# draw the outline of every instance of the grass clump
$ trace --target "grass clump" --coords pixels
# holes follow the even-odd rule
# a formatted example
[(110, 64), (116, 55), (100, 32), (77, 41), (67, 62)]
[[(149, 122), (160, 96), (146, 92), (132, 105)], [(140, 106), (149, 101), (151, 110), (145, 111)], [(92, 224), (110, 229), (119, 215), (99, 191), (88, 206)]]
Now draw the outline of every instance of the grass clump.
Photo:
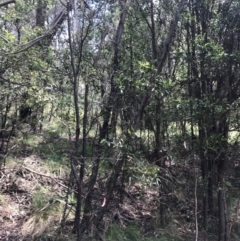
[(141, 240), (140, 235), (139, 228), (135, 225), (131, 225), (125, 228), (120, 228), (118, 225), (114, 224), (112, 225), (111, 225), (108, 232), (107, 233), (107, 241), (123, 241), (121, 240), (130, 241), (139, 241)]
[(23, 145), (33, 148), (38, 146), (42, 141), (42, 137), (38, 135), (33, 134), (29, 134), (24, 138), (22, 140)]
[(172, 235), (165, 234), (157, 235), (156, 237), (152, 236), (147, 236), (147, 237), (143, 235), (138, 225), (134, 224), (128, 226), (124, 228), (120, 228), (119, 225), (115, 224), (114, 224), (110, 226), (108, 231), (106, 235), (106, 239), (103, 240), (110, 241), (156, 241), (170, 241), (181, 240), (177, 237), (173, 237)]
[(43, 218), (47, 218), (50, 214), (51, 212), (55, 212), (54, 213), (58, 210), (62, 210), (59, 206), (60, 204), (58, 199), (56, 195), (55, 194), (51, 194), (50, 191), (44, 188), (40, 188), (34, 192), (32, 199), (32, 211), (37, 214), (41, 217)]

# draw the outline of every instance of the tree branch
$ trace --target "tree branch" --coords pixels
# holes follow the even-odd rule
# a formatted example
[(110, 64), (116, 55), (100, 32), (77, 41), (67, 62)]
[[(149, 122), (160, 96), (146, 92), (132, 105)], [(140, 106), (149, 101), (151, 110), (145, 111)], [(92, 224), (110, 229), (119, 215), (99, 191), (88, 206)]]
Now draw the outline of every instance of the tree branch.
[[(18, 51), (9, 53), (5, 53), (1, 52), (1, 54), (6, 55), (11, 55), (20, 53), (25, 51), (32, 47), (47, 37), (53, 36), (56, 30), (58, 25), (61, 25), (65, 19), (67, 15), (64, 9), (63, 9), (53, 21), (50, 25), (48, 29), (45, 32), (45, 33), (33, 40), (25, 44), (18, 46), (23, 49)], [(55, 31), (53, 31), (54, 29)]]
[(0, 3), (0, 7), (2, 7), (12, 3), (13, 3), (17, 2), (14, 0), (10, 0), (3, 3)]
[[(168, 54), (170, 51), (170, 47), (173, 41), (173, 37), (181, 14), (184, 8), (186, 1), (187, 0), (182, 0), (179, 6), (179, 9), (174, 20), (171, 25), (169, 30), (168, 35), (164, 43), (164, 48), (161, 56), (158, 62), (157, 67), (157, 71), (156, 75), (160, 75), (162, 71), (164, 65)], [(146, 92), (145, 96), (142, 101), (141, 104), (140, 108), (136, 117), (135, 130), (138, 128), (143, 115), (144, 110), (147, 105), (150, 98), (150, 91), (152, 87), (151, 85)]]

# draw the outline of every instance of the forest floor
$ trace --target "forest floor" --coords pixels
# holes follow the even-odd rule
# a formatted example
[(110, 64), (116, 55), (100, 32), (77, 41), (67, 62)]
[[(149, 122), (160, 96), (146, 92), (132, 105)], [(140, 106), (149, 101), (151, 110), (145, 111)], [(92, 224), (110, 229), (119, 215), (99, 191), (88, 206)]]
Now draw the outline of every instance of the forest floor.
[[(60, 225), (64, 204), (64, 198), (66, 194), (67, 187), (66, 185), (67, 179), (56, 177), (56, 174), (51, 174), (41, 158), (35, 155), (30, 155), (14, 162), (13, 161), (0, 171), (0, 240), (5, 241), (11, 241), (35, 240), (38, 236), (43, 238), (38, 240), (49, 240), (56, 236), (56, 231)], [(139, 192), (141, 188), (141, 184), (136, 184), (128, 188), (125, 194), (126, 198), (120, 209), (114, 207), (114, 199), (111, 208), (111, 215), (114, 219), (118, 218), (120, 222), (130, 222), (134, 220), (141, 219), (147, 232), (151, 231), (153, 223), (154, 217), (156, 217), (156, 207), (155, 203), (157, 194), (156, 191), (149, 190), (142, 194), (148, 199), (148, 203), (143, 202), (145, 198), (139, 199)], [(74, 221), (72, 212), (68, 217), (67, 221), (69, 233), (70, 232)], [(70, 235), (66, 233), (61, 235), (66, 236)], [(95, 200), (101, 201), (97, 196)], [(98, 196), (98, 191), (94, 194)]]
[(49, 207), (57, 202), (57, 199), (50, 199), (64, 192), (64, 181), (53, 175), (49, 175), (49, 171), (44, 165), (42, 160), (37, 155), (31, 155), (11, 163), (1, 170), (0, 189), (1, 192), (0, 197), (0, 240), (33, 240), (33, 237), (41, 235), (49, 226), (52, 221), (56, 221), (60, 219), (60, 213), (55, 212), (53, 216), (46, 213), (44, 218), (44, 210), (50, 211)]
[[(35, 240), (39, 237), (44, 237), (39, 240), (46, 240), (55, 234), (56, 229), (59, 227), (64, 207), (64, 200), (67, 187), (69, 169), (62, 160), (67, 156), (62, 154), (70, 148), (64, 144), (65, 140), (60, 143), (60, 140), (49, 136), (48, 140), (42, 136), (34, 134), (11, 144), (9, 155), (6, 158), (6, 164), (1, 166), (0, 173), (0, 240), (6, 241), (17, 240)], [(74, 216), (70, 213), (67, 219), (71, 220)], [(51, 143), (57, 143), (58, 151)], [(62, 148), (61, 153), (57, 152)]]
[[(31, 136), (31, 138), (12, 149), (11, 154), (6, 160), (6, 165), (0, 169), (0, 240), (7, 241), (54, 240), (57, 235), (61, 235), (61, 240), (75, 240), (74, 236), (71, 232), (74, 219), (74, 205), (75, 203), (74, 192), (68, 197), (68, 214), (65, 224), (64, 229), (60, 229), (61, 221), (65, 205), (67, 186), (69, 175), (69, 168), (67, 162), (70, 148), (65, 144), (63, 139), (57, 138), (43, 139), (43, 136)], [(188, 212), (188, 205), (191, 210), (194, 203), (185, 203), (189, 200), (182, 194), (178, 194), (174, 193), (172, 200), (172, 206), (167, 208), (168, 218), (172, 221), (167, 220), (168, 224), (165, 229), (158, 228), (159, 224), (158, 216), (158, 192), (156, 188), (144, 187), (141, 182), (134, 182), (124, 188), (121, 193), (123, 197), (123, 201), (119, 203), (119, 193), (115, 193), (104, 221), (104, 228), (103, 232), (105, 236), (103, 240), (119, 240), (113, 237), (107, 238), (111, 225), (115, 220), (119, 227), (124, 228), (131, 224), (136, 224), (144, 235), (154, 237), (146, 240), (193, 240), (195, 227), (194, 220), (192, 211), (186, 214), (184, 212)], [(94, 205), (99, 206), (102, 204), (105, 179), (101, 177), (95, 187), (94, 198)], [(57, 143), (58, 150), (54, 144)], [(181, 211), (175, 211), (181, 208)]]

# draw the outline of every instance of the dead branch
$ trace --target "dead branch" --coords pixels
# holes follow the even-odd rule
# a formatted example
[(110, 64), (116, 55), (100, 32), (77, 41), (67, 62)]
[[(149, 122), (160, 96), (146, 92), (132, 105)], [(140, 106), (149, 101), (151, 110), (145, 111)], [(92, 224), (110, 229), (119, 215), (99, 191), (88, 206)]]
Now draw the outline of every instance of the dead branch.
[(25, 167), (24, 168), (30, 172), (31, 172), (37, 175), (52, 179), (52, 180), (61, 186), (65, 188), (69, 188), (63, 184), (59, 183), (56, 179), (63, 181), (63, 179), (59, 178), (55, 178), (45, 174), (40, 173), (30, 169), (31, 168)]

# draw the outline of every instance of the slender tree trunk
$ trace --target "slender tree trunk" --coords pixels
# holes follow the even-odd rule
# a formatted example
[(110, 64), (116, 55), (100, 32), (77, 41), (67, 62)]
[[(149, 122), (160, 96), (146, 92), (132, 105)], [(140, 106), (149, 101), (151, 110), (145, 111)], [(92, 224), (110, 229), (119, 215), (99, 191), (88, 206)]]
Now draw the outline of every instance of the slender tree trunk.
[[(172, 45), (175, 32), (180, 16), (185, 7), (186, 0), (182, 0), (179, 4), (179, 7), (174, 19), (170, 26), (170, 28), (168, 32), (168, 34), (164, 42), (163, 49), (163, 50), (160, 57), (159, 57), (157, 62), (156, 65), (157, 72), (156, 73), (157, 76), (161, 74), (168, 55), (171, 49), (171, 45)], [(149, 100), (151, 96), (150, 91), (152, 88), (151, 84), (150, 86), (146, 92), (141, 102), (136, 118), (134, 128), (135, 130), (138, 129), (141, 123), (145, 109), (148, 104)], [(155, 36), (153, 31), (152, 33), (153, 37)], [(153, 76), (152, 80), (153, 82), (155, 78)], [(151, 28), (150, 26), (151, 31), (153, 30), (152, 26)]]
[(77, 203), (75, 215), (75, 219), (73, 231), (77, 233), (78, 240), (80, 240), (80, 234), (79, 230), (80, 226), (81, 211), (82, 189), (82, 182), (81, 175), (78, 176), (76, 170), (78, 153), (79, 149), (80, 127), (80, 117), (79, 104), (78, 95), (79, 97), (78, 89), (79, 83), (78, 78), (78, 74), (79, 70), (76, 69), (74, 51), (74, 49), (72, 37), (72, 27), (70, 13), (70, 5), (69, 2), (67, 7), (68, 13), (68, 35), (69, 41), (70, 55), (73, 78), (72, 84), (73, 82), (73, 96), (74, 100), (75, 116), (75, 122), (76, 120), (75, 129), (75, 149), (73, 155), (72, 153), (71, 162), (72, 172), (74, 173), (77, 185)]
[(93, 161), (93, 163), (92, 172), (88, 182), (88, 191), (85, 199), (84, 206), (83, 216), (80, 227), (80, 232), (81, 234), (90, 229), (90, 227), (93, 215), (92, 212), (92, 201), (93, 189), (96, 182), (100, 163), (101, 157), (103, 151), (100, 141), (96, 152), (97, 156)]
[(227, 149), (228, 143), (227, 145), (228, 131), (228, 125), (226, 113), (223, 113), (223, 115), (219, 124), (218, 130), (221, 137), (219, 148), (220, 154), (217, 160), (218, 164), (218, 204), (219, 224), (219, 234), (218, 241), (226, 241), (227, 239), (227, 232), (228, 234), (227, 227), (227, 216), (226, 211), (227, 213), (226, 206), (224, 180), (224, 175), (226, 166), (227, 158)]
[[(104, 111), (104, 122), (103, 127), (106, 132), (110, 132), (112, 139), (115, 135), (116, 137), (117, 121), (119, 112), (118, 110), (120, 107), (120, 93), (119, 88), (115, 80), (116, 75), (118, 70), (119, 70), (119, 56), (120, 46), (124, 28), (124, 24), (127, 16), (129, 6), (129, 0), (125, 0), (123, 4), (123, 9), (120, 16), (120, 20), (118, 26), (115, 39), (114, 49), (113, 68), (113, 72), (111, 76), (111, 90), (107, 104), (108, 106)], [(110, 127), (109, 129), (109, 124), (111, 116), (112, 116), (111, 123)]]
[[(191, 72), (192, 78), (191, 82), (196, 85), (193, 88), (189, 82), (189, 88), (191, 95), (197, 99), (198, 103), (200, 103), (202, 99), (202, 87), (199, 80), (199, 73), (197, 64), (196, 49), (195, 40), (196, 42), (197, 28), (199, 19), (198, 15), (199, 8), (196, 0), (191, 0), (189, 6), (191, 14), (191, 18), (190, 27), (191, 31), (189, 31), (189, 37), (191, 34), (191, 56), (189, 55), (191, 58)], [(198, 128), (199, 140), (198, 153), (201, 160), (202, 181), (203, 183), (203, 201), (202, 199), (203, 207), (202, 213), (203, 219), (204, 239), (206, 240), (208, 216), (208, 194), (207, 190), (208, 184), (208, 179), (207, 175), (208, 171), (207, 161), (205, 157), (204, 150), (205, 143), (204, 120), (203, 116), (199, 114), (198, 119)], [(190, 51), (190, 45), (189, 47), (189, 53)]]
[(38, 0), (37, 4), (36, 13), (36, 26), (43, 27), (44, 27), (46, 18), (46, 14), (47, 0)]
[[(84, 215), (81, 224), (81, 233), (82, 233), (87, 230), (89, 230), (92, 220), (96, 226), (98, 226), (102, 219), (107, 209), (116, 181), (122, 166), (124, 162), (122, 158), (118, 159), (113, 171), (114, 175), (112, 174), (109, 180), (107, 187), (105, 201), (100, 210), (94, 219), (93, 221), (92, 218), (92, 204), (91, 206), (92, 198), (92, 191), (97, 179), (99, 165), (101, 158), (103, 150), (101, 142), (104, 138), (105, 139), (108, 134), (109, 127), (109, 123), (111, 115), (112, 108), (108, 105), (104, 107), (103, 114), (103, 119), (104, 119), (102, 128), (100, 130), (100, 135), (99, 142), (97, 150), (97, 156), (93, 162), (92, 174), (91, 175), (89, 180), (88, 193), (85, 200)], [(110, 98), (111, 98), (114, 92), (112, 88), (109, 99)], [(112, 121), (113, 127), (116, 123), (116, 119)]]
[[(14, 134), (13, 131), (15, 127), (15, 120), (12, 120), (12, 129), (11, 131), (7, 130), (7, 126), (6, 128), (7, 123), (7, 119), (12, 105), (10, 96), (8, 95), (7, 94), (6, 98), (1, 98), (6, 100), (4, 104), (1, 104), (2, 109), (0, 115), (1, 113), (0, 137), (1, 139), (0, 152), (7, 153), (8, 151), (8, 144), (13, 134)], [(1, 166), (1, 159), (0, 161), (0, 168)], [(5, 166), (5, 163), (4, 164)]]
[(224, 204), (225, 202), (224, 197), (225, 199), (224, 190), (221, 189), (224, 188), (223, 181), (223, 179), (221, 178), (217, 181), (219, 181), (218, 188), (219, 188), (218, 193), (218, 204), (219, 226), (219, 236), (218, 241), (225, 241), (225, 227), (226, 229), (225, 222), (226, 224), (225, 217), (224, 213), (225, 211)]
[(193, 157), (193, 161), (194, 175), (195, 184), (194, 185), (194, 209), (195, 225), (195, 241), (198, 241), (198, 205), (197, 188), (197, 184), (198, 176), (196, 170), (197, 169), (196, 166), (196, 159), (197, 158)]
[(207, 157), (208, 171), (208, 188), (207, 186), (208, 190), (208, 211), (209, 215), (212, 215), (213, 213), (213, 179), (214, 175), (213, 170), (213, 162), (214, 162), (213, 158), (214, 156), (212, 152), (210, 151), (212, 150), (208, 150), (209, 153)]
[[(104, 119), (103, 129), (104, 133), (100, 134), (100, 138), (105, 138), (109, 123), (111, 114), (113, 118), (111, 125), (113, 131), (111, 134), (115, 135), (117, 122), (118, 112), (117, 108), (121, 107), (116, 105), (119, 104), (120, 98), (119, 94), (119, 90), (114, 78), (115, 78), (116, 73), (119, 68), (119, 55), (120, 45), (124, 28), (124, 24), (127, 16), (130, 0), (125, 0), (123, 5), (123, 9), (121, 13), (115, 40), (114, 52), (113, 67), (113, 73), (111, 77), (111, 92), (109, 98), (108, 106), (105, 110), (105, 114), (107, 118)], [(112, 174), (107, 182), (106, 187), (106, 192), (104, 200), (102, 206), (94, 219), (94, 223), (97, 228), (100, 223), (107, 209), (118, 177), (124, 162), (124, 158), (123, 158), (120, 153), (113, 168)], [(113, 101), (115, 101), (115, 105), (113, 105)], [(113, 106), (110, 109), (109, 106)]]
[[(87, 130), (88, 112), (88, 96), (89, 88), (88, 84), (85, 84), (84, 107), (83, 126), (83, 131), (82, 150), (82, 154), (80, 162), (79, 181), (79, 189), (78, 198), (79, 206), (81, 209), (82, 199), (82, 184), (84, 176), (85, 162), (86, 153), (87, 137)], [(82, 233), (81, 226), (80, 224), (78, 227), (78, 237), (77, 241), (80, 241)], [(80, 219), (79, 221), (78, 225), (80, 223)], [(78, 211), (81, 213), (81, 210)]]
[(94, 219), (94, 224), (97, 228), (99, 226), (103, 219), (104, 215), (106, 212), (108, 208), (110, 201), (112, 197), (113, 192), (122, 167), (125, 159), (125, 156), (122, 156), (122, 153), (120, 152), (114, 165), (111, 175), (107, 181), (106, 186), (105, 196), (101, 207)]

